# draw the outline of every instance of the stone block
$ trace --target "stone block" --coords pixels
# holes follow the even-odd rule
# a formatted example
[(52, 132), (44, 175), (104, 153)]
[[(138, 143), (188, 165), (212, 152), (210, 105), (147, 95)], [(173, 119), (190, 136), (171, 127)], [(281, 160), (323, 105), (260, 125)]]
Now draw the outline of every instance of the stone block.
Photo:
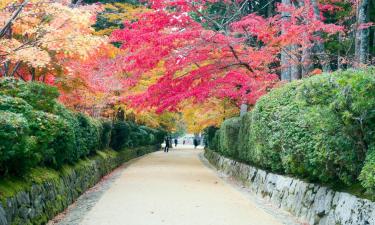
[(301, 180), (285, 176), (274, 174), (254, 167), (239, 163), (232, 163), (234, 162), (214, 152), (215, 156), (221, 158), (216, 162), (221, 162), (224, 168), (223, 172), (230, 176), (235, 174), (234, 178), (238, 179), (242, 179), (247, 176), (246, 186), (253, 192), (260, 196), (269, 200), (275, 205), (288, 211), (303, 221), (307, 221), (310, 225), (375, 225), (375, 202), (358, 198), (347, 193), (337, 192), (325, 187), (305, 182)]

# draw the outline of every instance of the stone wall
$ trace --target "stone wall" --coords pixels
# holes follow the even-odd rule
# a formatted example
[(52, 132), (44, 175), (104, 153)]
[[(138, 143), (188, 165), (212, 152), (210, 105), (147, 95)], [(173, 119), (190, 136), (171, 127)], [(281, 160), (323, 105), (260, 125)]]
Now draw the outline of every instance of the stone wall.
[(270, 201), (278, 207), (290, 212), (302, 221), (312, 225), (375, 225), (375, 202), (358, 198), (350, 194), (341, 192), (336, 192), (328, 188), (314, 184), (305, 182), (298, 179), (272, 173), (226, 158), (210, 150), (205, 150), (205, 156), (212, 165), (213, 165), (220, 171), (234, 178), (242, 183), (247, 188), (257, 195)]
[(1, 199), (0, 206), (0, 225), (26, 225), (33, 224), (37, 225), (44, 224), (66, 208), (86, 190), (95, 185), (101, 178), (126, 161), (156, 150), (156, 147), (151, 146), (125, 150), (120, 152), (109, 151), (105, 152), (99, 152), (97, 156), (91, 157), (90, 159), (82, 160), (74, 166), (67, 166), (56, 172), (57, 176), (47, 179), (42, 182), (33, 182), (27, 187), (23, 187), (12, 196), (5, 197), (0, 195)]

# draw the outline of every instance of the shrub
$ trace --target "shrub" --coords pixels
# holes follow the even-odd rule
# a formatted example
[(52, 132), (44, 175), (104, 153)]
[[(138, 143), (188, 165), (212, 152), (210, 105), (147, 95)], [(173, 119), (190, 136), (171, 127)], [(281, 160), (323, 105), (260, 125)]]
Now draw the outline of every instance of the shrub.
[(241, 161), (245, 162), (249, 162), (249, 158), (252, 156), (248, 154), (251, 152), (250, 138), (251, 116), (251, 112), (247, 112), (246, 114), (241, 117), (240, 121), (237, 147), (238, 155), (238, 159)]
[(0, 109), (0, 174), (21, 174), (31, 167), (37, 165), (40, 159), (41, 158), (32, 151), (35, 147), (33, 144), (33, 139), (29, 135), (29, 129), (27, 121), (22, 114), (19, 114), (11, 112), (1, 111)]
[(101, 122), (102, 126), (101, 139), (101, 147), (99, 148), (104, 149), (109, 148), (110, 142), (111, 140), (112, 124), (110, 121), (105, 121), (105, 120)]
[[(364, 187), (370, 189), (374, 187), (373, 177), (374, 153), (369, 154), (368, 146), (373, 146), (375, 138), (375, 68), (362, 71), (352, 71), (339, 72), (317, 76), (286, 84), (279, 88), (273, 90), (259, 100), (251, 112), (241, 118), (237, 135), (235, 134), (238, 124), (236, 118), (226, 121), (209, 144), (210, 148), (217, 145), (216, 150), (224, 154), (266, 169), (276, 172), (291, 174), (299, 177), (332, 185), (339, 184), (351, 185), (356, 182), (360, 173), (360, 178)], [(229, 137), (235, 140), (238, 135), (238, 146), (236, 151), (228, 150)]]
[(30, 115), (30, 114), (34, 108), (24, 100), (20, 98), (3, 95), (0, 95), (0, 110), (7, 111), (11, 112), (24, 114), (25, 116)]
[(223, 154), (231, 157), (238, 158), (237, 145), (238, 136), (239, 132), (240, 124), (240, 119), (238, 118), (232, 118), (223, 122), (219, 131), (219, 151)]
[(130, 128), (128, 124), (124, 121), (116, 121), (115, 123), (114, 121), (113, 128), (111, 138), (110, 147), (114, 149), (115, 150), (119, 150), (125, 147), (129, 146), (129, 142)]
[(152, 128), (150, 128), (146, 126), (140, 126), (139, 128), (141, 129), (143, 134), (145, 135), (145, 141), (144, 145), (150, 145), (157, 144), (156, 139), (156, 135), (158, 131)]
[(375, 195), (375, 147), (373, 146), (369, 151), (363, 168), (359, 177), (359, 181), (360, 180), (363, 187), (366, 188), (367, 192), (372, 195)]
[[(283, 129), (286, 129), (285, 124), (292, 123), (294, 119), (293, 115), (297, 114), (295, 105), (292, 105), (292, 99), (295, 95), (296, 84), (289, 84), (273, 91), (259, 100), (251, 113), (250, 135), (249, 144), (251, 148), (247, 149), (248, 153), (245, 153), (248, 161), (264, 168), (270, 169), (273, 171), (282, 171), (280, 152), (282, 151), (282, 145), (285, 138), (284, 135), (285, 133)], [(294, 113), (291, 115), (287, 114), (289, 113)], [(288, 126), (291, 128), (294, 126)]]
[(101, 135), (100, 137), (101, 130), (101, 126), (100, 122), (93, 119), (83, 114), (79, 113), (77, 116), (78, 121), (79, 125), (79, 142), (80, 152), (79, 157), (82, 157), (87, 156), (92, 153), (99, 149), (100, 143)]
[(56, 104), (54, 110), (56, 115), (58, 115), (58, 116), (66, 121), (67, 125), (73, 131), (68, 135), (71, 135), (72, 139), (74, 139), (74, 143), (73, 150), (70, 152), (69, 157), (69, 162), (73, 162), (78, 161), (79, 158), (84, 155), (85, 150), (83, 149), (82, 144), (81, 138), (82, 134), (80, 124), (77, 117), (77, 114), (69, 110), (62, 105), (60, 104)]
[(97, 120), (80, 113), (74, 113), (57, 102), (58, 92), (56, 88), (41, 83), (33, 82), (25, 82), (13, 79), (6, 78), (0, 80), (0, 175), (9, 174), (14, 174), (21, 175), (27, 170), (36, 166), (46, 166), (55, 168), (59, 168), (66, 163), (75, 163), (81, 158), (85, 157), (93, 153), (97, 150), (111, 147), (117, 150), (131, 146), (148, 145), (157, 143), (161, 143), (164, 137), (164, 131), (151, 129), (145, 126), (138, 126), (137, 124), (124, 122), (115, 122), (113, 126), (111, 122)]
[(33, 109), (42, 111), (51, 112), (53, 111), (56, 104), (56, 100), (59, 95), (57, 88), (52, 86), (46, 85), (42, 83), (38, 82), (24, 82), (20, 80), (11, 78), (6, 78), (4, 79), (0, 79), (0, 94), (24, 99), (27, 103), (33, 107)]
[(22, 91), (25, 87), (27, 83), (13, 78), (8, 77), (4, 77), (0, 79), (0, 94), (14, 97), (18, 95), (18, 93)]
[(36, 148), (35, 153), (40, 154), (41, 157), (46, 165), (51, 166), (57, 168), (61, 166), (65, 163), (71, 163), (75, 162), (78, 158), (76, 155), (74, 128), (65, 120), (59, 116), (44, 112), (40, 111), (33, 111), (32, 115), (29, 119), (30, 129), (32, 134), (36, 139)]
[(159, 144), (163, 143), (164, 139), (167, 134), (168, 133), (164, 130), (159, 128), (159, 129), (156, 130), (155, 139), (155, 144)]
[(217, 127), (211, 126), (207, 128), (204, 131), (205, 142), (205, 146), (209, 148), (210, 149), (216, 149), (216, 145), (215, 147), (213, 143), (213, 140), (218, 129)]
[(55, 110), (56, 100), (59, 95), (59, 93), (56, 87), (51, 86), (38, 82), (28, 82), (17, 95), (17, 97), (19, 97), (23, 99), (31, 105), (35, 110), (39, 110), (48, 112), (53, 113), (54, 108)]

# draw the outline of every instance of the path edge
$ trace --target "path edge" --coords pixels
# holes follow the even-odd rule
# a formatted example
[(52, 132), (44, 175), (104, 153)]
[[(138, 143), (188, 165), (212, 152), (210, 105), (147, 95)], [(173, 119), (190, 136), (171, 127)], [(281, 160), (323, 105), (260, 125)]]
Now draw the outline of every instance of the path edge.
[(96, 155), (86, 159), (82, 160), (75, 164), (70, 166), (65, 166), (60, 170), (55, 172), (57, 175), (44, 180), (40, 183), (34, 182), (18, 191), (11, 196), (8, 196), (4, 201), (0, 202), (0, 225), (16, 225), (45, 224), (57, 215), (65, 210), (73, 203), (84, 193), (88, 190), (93, 187), (110, 173), (131, 160), (158, 150), (160, 146), (146, 146), (136, 148), (126, 149), (117, 152), (112, 150), (98, 151)]
[(270, 202), (276, 207), (287, 211), (304, 222), (304, 224), (330, 225), (334, 224), (339, 225), (375, 225), (375, 203), (366, 199), (361, 199), (347, 193), (337, 192), (325, 187), (315, 184), (306, 182), (298, 179), (272, 173), (257, 168), (225, 157), (209, 149), (205, 149), (204, 156), (212, 166), (222, 173), (237, 181), (247, 189), (256, 195)]

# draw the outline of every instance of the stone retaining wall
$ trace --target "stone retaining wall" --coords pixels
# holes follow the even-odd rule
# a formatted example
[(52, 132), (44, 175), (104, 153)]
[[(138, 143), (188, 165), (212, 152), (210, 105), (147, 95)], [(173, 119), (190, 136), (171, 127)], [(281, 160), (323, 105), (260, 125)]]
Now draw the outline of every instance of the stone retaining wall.
[[(101, 178), (126, 161), (156, 150), (156, 147), (142, 147), (134, 149), (130, 149), (119, 152), (112, 151), (107, 154), (99, 154), (92, 158), (80, 161), (77, 165), (65, 167), (61, 171), (57, 172), (58, 176), (46, 180), (41, 183), (34, 183), (11, 196), (5, 198), (1, 198), (0, 207), (0, 225), (26, 225), (33, 224), (37, 225), (44, 224), (66, 208), (85, 191), (99, 182)], [(3, 197), (0, 192), (0, 197)]]
[(358, 198), (350, 194), (341, 192), (336, 192), (328, 188), (314, 184), (305, 182), (295, 178), (274, 174), (224, 157), (210, 150), (205, 150), (205, 156), (211, 164), (215, 166), (220, 171), (234, 178), (242, 183), (247, 188), (259, 196), (268, 200), (278, 207), (288, 211), (305, 222), (311, 225), (375, 225), (375, 202)]

